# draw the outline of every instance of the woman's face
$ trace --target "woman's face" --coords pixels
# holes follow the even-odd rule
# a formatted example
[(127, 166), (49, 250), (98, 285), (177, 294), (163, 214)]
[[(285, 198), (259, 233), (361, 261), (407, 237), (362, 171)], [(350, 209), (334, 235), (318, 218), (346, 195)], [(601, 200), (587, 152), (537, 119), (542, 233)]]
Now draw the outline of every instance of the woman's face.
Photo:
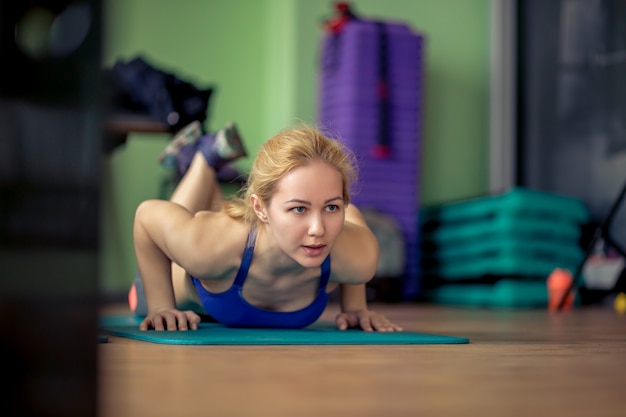
[(305, 166), (298, 167), (283, 177), (279, 182), (268, 206), (265, 210), (268, 227), (283, 252), (304, 267), (318, 267), (330, 252), (344, 225), (345, 213), (342, 178), (338, 170), (323, 162), (314, 162)]

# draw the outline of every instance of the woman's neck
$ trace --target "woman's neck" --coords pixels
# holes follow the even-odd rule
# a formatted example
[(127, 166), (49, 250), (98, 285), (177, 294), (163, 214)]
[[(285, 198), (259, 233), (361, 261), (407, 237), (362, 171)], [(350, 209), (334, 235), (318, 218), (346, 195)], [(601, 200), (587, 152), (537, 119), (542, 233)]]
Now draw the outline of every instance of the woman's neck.
[(301, 265), (281, 249), (267, 225), (263, 224), (258, 229), (254, 253), (253, 262), (275, 275), (293, 274), (299, 274), (309, 269)]

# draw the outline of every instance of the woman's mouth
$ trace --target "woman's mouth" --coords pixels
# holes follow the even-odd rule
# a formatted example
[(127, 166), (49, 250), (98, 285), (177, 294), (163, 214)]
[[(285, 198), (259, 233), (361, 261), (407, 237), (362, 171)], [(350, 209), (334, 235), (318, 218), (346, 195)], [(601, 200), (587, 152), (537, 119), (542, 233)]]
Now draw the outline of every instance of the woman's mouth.
[(306, 246), (302, 246), (303, 250), (304, 251), (306, 255), (311, 256), (311, 257), (318, 256), (323, 253), (325, 246), (326, 245), (308, 245)]

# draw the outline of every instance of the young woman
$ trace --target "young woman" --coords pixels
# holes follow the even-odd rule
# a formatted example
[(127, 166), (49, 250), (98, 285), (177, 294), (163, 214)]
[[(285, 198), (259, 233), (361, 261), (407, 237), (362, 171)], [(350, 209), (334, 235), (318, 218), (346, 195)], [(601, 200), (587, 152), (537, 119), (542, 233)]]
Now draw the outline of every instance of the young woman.
[(199, 140), (183, 141), (171, 151), (184, 175), (169, 201), (149, 200), (140, 204), (136, 212), (134, 227), (134, 242), (140, 277), (131, 290), (132, 295), (138, 295), (137, 313), (145, 316), (139, 329), (172, 330), (197, 329), (203, 313), (228, 326), (300, 328), (315, 322), (325, 309), (330, 293), (339, 286), (341, 313), (334, 319), (339, 330), (358, 327), (366, 331), (397, 331), (401, 329), (381, 315), (366, 308), (365, 285), (375, 274), (379, 256), (379, 245), (357, 208), (351, 204), (349, 190), (356, 173), (353, 156), (344, 146), (310, 126), (282, 131), (263, 144), (253, 164), (245, 186), (239, 196), (224, 200), (216, 178), (217, 172), (229, 162), (246, 154), (235, 128), (232, 124), (215, 135), (204, 135)]

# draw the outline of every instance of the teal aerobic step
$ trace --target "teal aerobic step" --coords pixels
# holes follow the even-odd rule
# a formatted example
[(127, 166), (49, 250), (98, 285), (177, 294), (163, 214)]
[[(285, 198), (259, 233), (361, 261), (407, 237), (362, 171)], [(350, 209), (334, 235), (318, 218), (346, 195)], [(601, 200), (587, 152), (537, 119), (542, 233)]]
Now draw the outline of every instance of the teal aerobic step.
[(472, 221), (459, 222), (448, 224), (444, 223), (431, 230), (423, 231), (422, 240), (435, 246), (473, 244), (477, 241), (484, 240), (496, 240), (514, 236), (521, 239), (531, 239), (552, 242), (559, 244), (579, 241), (581, 233), (581, 225), (573, 222), (559, 221), (554, 219), (524, 216), (514, 212), (503, 212), (489, 218), (477, 218)]
[(526, 239), (509, 236), (498, 239), (486, 239), (476, 240), (472, 244), (443, 246), (440, 250), (423, 252), (423, 261), (425, 266), (432, 265), (451, 264), (460, 263), (465, 264), (505, 257), (511, 258), (518, 257), (524, 259), (541, 259), (558, 264), (574, 265), (582, 261), (584, 254), (583, 250), (575, 242), (558, 244), (546, 240)]
[(464, 285), (445, 285), (429, 292), (428, 296), (434, 303), (445, 305), (451, 305), (473, 307), (499, 307), (522, 308), (543, 308), (547, 306), (548, 297), (546, 285), (545, 281), (525, 281), (501, 280), (491, 285), (477, 285), (470, 284)]
[(435, 276), (441, 279), (454, 280), (473, 279), (485, 276), (526, 276), (532, 279), (548, 275), (554, 268), (575, 269), (584, 256), (579, 244), (582, 226), (589, 220), (588, 210), (580, 200), (550, 193), (516, 187), (504, 193), (469, 199), (424, 208), (419, 212), (422, 244), (420, 255), (425, 276)]
[(526, 276), (530, 278), (543, 277), (547, 277), (556, 268), (566, 269), (572, 271), (576, 269), (577, 263), (573, 262), (560, 262), (549, 260), (534, 258), (525, 258), (516, 254), (517, 255), (501, 256), (496, 258), (486, 259), (481, 259), (465, 262), (448, 262), (437, 267), (425, 269), (424, 273), (426, 277), (430, 275), (445, 279), (452, 281), (456, 280), (473, 279), (484, 276)]
[(473, 198), (424, 208), (420, 211), (420, 223), (425, 224), (431, 222), (445, 223), (452, 222), (471, 222), (482, 219), (489, 219), (501, 213), (514, 213), (519, 216), (526, 217), (558, 220), (582, 224), (588, 221), (589, 215), (587, 208), (581, 200), (569, 197), (541, 191), (532, 190), (521, 187), (514, 187), (510, 190), (500, 194)]

